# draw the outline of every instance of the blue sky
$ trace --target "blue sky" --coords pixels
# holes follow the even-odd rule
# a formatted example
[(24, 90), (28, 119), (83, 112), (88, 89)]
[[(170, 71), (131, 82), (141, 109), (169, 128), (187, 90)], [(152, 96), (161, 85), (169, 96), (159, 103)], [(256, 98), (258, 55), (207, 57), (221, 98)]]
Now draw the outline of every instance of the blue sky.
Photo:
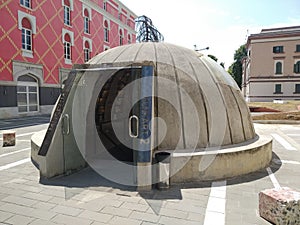
[(202, 53), (215, 55), (219, 60), (219, 62), (224, 62), (227, 69), (233, 61), (233, 56), (236, 49), (241, 45), (245, 43), (247, 34), (258, 33), (261, 29), (288, 26), (295, 26), (300, 25), (300, 0), (253, 0), (249, 1), (223, 0), (187, 0), (183, 1), (167, 0), (120, 0), (138, 16), (145, 15), (151, 18), (154, 24), (165, 37), (165, 41), (192, 49), (195, 43), (199, 48), (210, 47), (209, 51), (203, 51)]

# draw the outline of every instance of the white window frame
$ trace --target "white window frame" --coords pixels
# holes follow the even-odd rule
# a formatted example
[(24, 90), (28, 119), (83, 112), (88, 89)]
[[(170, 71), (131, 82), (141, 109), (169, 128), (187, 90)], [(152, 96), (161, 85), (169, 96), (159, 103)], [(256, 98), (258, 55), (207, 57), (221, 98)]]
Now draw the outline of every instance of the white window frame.
[[(110, 24), (110, 21), (106, 18), (105, 17), (103, 21), (104, 33), (104, 42), (109, 43), (110, 39), (109, 41), (110, 38), (109, 37)], [(105, 20), (107, 23), (107, 27), (105, 27)]]
[[(284, 64), (283, 60), (275, 60), (274, 63), (274, 74), (277, 76), (282, 76), (284, 73)], [(282, 66), (281, 71), (281, 73), (276, 73), (276, 65), (279, 61), (280, 62)]]
[[(19, 86), (25, 86), (26, 90), (25, 92), (21, 91), (18, 91), (18, 88), (17, 91), (17, 95), (20, 94), (26, 94), (26, 104), (24, 105), (20, 105), (18, 101), (17, 103), (18, 107), (18, 112), (19, 114), (30, 113), (39, 112), (39, 91), (38, 82), (34, 82), (18, 81), (17, 83), (17, 89)], [(36, 94), (36, 104), (30, 104), (29, 98), (30, 94)], [(19, 107), (26, 107), (26, 112), (21, 112), (19, 111)], [(30, 92), (29, 87), (36, 87), (36, 92), (31, 91)], [(30, 110), (30, 106), (36, 106), (37, 110), (35, 111)]]
[(84, 16), (84, 33), (89, 34), (90, 34), (90, 27), (89, 23), (90, 23), (89, 17)]
[[(87, 49), (88, 49), (89, 53), (88, 51), (89, 55), (89, 59), (91, 58), (92, 46), (92, 40), (88, 38), (84, 37), (83, 38), (83, 44), (84, 58), (84, 62), (88, 61), (86, 57), (86, 53)], [(85, 47), (85, 43), (88, 42), (89, 44), (89, 48), (88, 48)]]
[(65, 63), (68, 64), (72, 64), (72, 49), (71, 45), (72, 46), (70, 42), (64, 41), (64, 55)]
[(20, 5), (26, 8), (31, 9), (32, 8), (31, 4), (31, 0), (20, 0)]
[[(123, 29), (119, 29), (119, 44), (121, 47), (124, 43), (124, 30)], [(122, 35), (120, 35), (120, 32), (122, 32)]]
[[(24, 50), (32, 53), (32, 30), (30, 29), (24, 28), (23, 26), (22, 31), (22, 50)], [(28, 40), (29, 38), (29, 42), (28, 44)]]
[(91, 52), (89, 48), (84, 48), (84, 62), (86, 62), (90, 60), (91, 56)]
[(64, 5), (64, 24), (70, 26), (71, 26), (71, 8), (68, 6)]
[[(127, 34), (127, 43), (130, 44), (132, 43), (132, 35), (131, 34)], [(129, 37), (131, 38), (128, 38)]]

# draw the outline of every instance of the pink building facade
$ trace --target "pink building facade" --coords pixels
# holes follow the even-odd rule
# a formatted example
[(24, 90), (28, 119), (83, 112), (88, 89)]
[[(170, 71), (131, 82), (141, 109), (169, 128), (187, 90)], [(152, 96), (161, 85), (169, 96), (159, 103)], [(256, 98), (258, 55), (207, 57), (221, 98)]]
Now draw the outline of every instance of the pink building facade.
[(39, 114), (46, 114), (50, 113), (59, 95), (63, 82), (74, 64), (82, 64), (94, 56), (110, 48), (135, 42), (136, 37), (134, 28), (136, 15), (118, 0), (8, 0), (0, 2), (0, 10), (0, 118), (6, 118)]

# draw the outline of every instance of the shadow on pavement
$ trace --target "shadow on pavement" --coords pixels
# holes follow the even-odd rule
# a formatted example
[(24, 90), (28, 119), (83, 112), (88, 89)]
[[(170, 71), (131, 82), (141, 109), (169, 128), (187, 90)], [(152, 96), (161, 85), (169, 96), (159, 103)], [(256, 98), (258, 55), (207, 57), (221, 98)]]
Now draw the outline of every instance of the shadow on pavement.
[[(199, 182), (189, 183), (173, 184), (169, 189), (165, 190), (157, 190), (153, 184), (153, 190), (148, 192), (137, 192), (135, 187), (122, 185), (108, 180), (100, 175), (89, 167), (68, 176), (62, 176), (50, 179), (41, 179), (40, 182), (41, 184), (54, 186), (62, 186), (66, 188), (66, 198), (70, 198), (75, 195), (87, 189), (97, 191), (114, 193), (118, 195), (122, 195), (130, 197), (133, 196), (140, 196), (146, 200), (161, 200), (174, 199), (181, 200), (182, 198), (181, 189), (198, 188), (204, 188), (211, 187), (212, 181)], [(260, 170), (243, 176), (227, 179), (227, 185), (232, 185), (250, 182), (261, 179), (269, 175), (265, 168)], [(278, 156), (273, 152), (272, 156), (272, 160), (269, 166), (274, 174), (281, 166), (280, 160)]]

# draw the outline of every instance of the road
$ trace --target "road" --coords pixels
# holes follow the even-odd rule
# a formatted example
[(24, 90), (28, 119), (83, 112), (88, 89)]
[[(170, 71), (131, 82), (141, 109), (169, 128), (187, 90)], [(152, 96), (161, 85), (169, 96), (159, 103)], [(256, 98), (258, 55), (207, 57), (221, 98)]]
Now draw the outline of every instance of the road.
[(300, 183), (300, 125), (269, 125), (255, 124), (255, 128), (258, 132), (273, 136), (273, 159), (270, 167), (246, 176), (215, 182), (205, 182), (198, 184), (189, 184), (173, 187), (167, 191), (155, 191), (148, 195), (144, 195), (135, 191), (118, 188), (114, 186), (102, 185), (95, 180), (91, 182), (93, 178), (89, 169), (64, 178), (58, 178), (53, 181), (40, 183), (39, 172), (30, 160), (30, 138), (33, 133), (46, 128), (49, 117), (37, 117), (33, 118), (8, 120), (0, 120), (0, 138), (3, 130), (14, 129), (17, 135), (16, 146), (12, 147), (0, 147), (0, 224), (14, 224), (19, 225), (26, 224), (37, 225), (78, 224), (82, 225), (125, 224), (171, 224), (236, 225), (271, 224), (258, 216), (258, 193), (266, 188), (282, 187), (286, 186), (299, 191)]

